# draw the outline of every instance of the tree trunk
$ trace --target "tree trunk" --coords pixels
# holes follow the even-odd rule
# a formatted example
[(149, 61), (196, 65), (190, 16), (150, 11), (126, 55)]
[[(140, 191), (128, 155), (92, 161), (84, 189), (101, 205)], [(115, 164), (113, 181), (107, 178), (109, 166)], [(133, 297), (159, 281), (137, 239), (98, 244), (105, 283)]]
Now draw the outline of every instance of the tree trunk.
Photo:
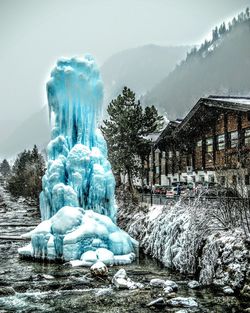
[(145, 172), (144, 165), (145, 160), (142, 156), (141, 159), (141, 186), (143, 189), (144, 183), (144, 176)]
[(132, 178), (130, 169), (128, 167), (127, 170), (128, 180), (129, 188), (131, 193), (134, 194), (134, 187)]

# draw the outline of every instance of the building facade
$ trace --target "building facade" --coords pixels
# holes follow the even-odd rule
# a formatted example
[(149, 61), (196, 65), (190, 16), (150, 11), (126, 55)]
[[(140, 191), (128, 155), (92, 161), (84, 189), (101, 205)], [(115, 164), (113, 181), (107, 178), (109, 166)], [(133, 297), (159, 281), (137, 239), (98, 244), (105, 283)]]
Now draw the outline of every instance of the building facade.
[(182, 181), (191, 182), (218, 182), (222, 185), (226, 185), (242, 183), (249, 186), (250, 162), (250, 98), (236, 97), (219, 97), (211, 96), (207, 98), (201, 98), (183, 120), (171, 121), (158, 137), (153, 145), (148, 160), (145, 165), (148, 171), (147, 184), (162, 185), (170, 185), (174, 182)]

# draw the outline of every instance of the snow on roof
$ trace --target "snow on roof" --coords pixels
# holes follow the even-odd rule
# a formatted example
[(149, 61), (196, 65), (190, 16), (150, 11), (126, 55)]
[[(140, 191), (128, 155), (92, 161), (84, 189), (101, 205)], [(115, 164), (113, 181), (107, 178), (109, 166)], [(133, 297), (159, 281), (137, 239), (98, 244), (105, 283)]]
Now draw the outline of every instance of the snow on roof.
[(240, 104), (249, 104), (250, 106), (250, 97), (217, 97), (211, 96), (208, 98), (210, 98), (217, 101), (230, 102)]
[(153, 142), (155, 142), (159, 136), (160, 134), (160, 132), (156, 132), (158, 133), (152, 133), (146, 136), (145, 139), (148, 139), (152, 141)]

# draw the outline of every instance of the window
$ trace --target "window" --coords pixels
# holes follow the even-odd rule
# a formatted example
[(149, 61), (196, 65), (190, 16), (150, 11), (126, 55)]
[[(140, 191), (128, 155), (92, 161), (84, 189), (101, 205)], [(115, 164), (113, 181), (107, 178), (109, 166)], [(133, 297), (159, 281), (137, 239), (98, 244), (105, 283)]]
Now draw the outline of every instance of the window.
[(217, 138), (217, 150), (221, 150), (225, 149), (225, 136), (224, 134), (222, 135), (218, 135)]
[(238, 143), (238, 131), (233, 131), (235, 132), (230, 132), (229, 135), (229, 139), (230, 147), (232, 148), (237, 147)]
[(248, 186), (250, 185), (250, 176), (249, 175), (245, 175), (245, 185)]
[(171, 151), (169, 151), (169, 158), (172, 158), (173, 154), (173, 152)]
[(206, 141), (206, 149), (207, 153), (212, 152), (213, 152), (213, 138), (207, 138)]
[(180, 156), (180, 152), (178, 151), (176, 151), (176, 157), (179, 157)]
[(220, 184), (223, 186), (225, 186), (225, 181), (226, 183), (225, 178), (225, 176), (221, 176), (220, 179)]
[(162, 153), (162, 158), (165, 158), (166, 156), (166, 154), (164, 150)]
[(215, 179), (213, 175), (210, 175), (209, 178), (209, 182), (210, 182), (214, 183), (215, 181)]
[(202, 147), (202, 140), (199, 140), (197, 143), (197, 147)]
[(250, 129), (246, 129), (244, 135), (244, 144), (248, 146), (250, 146)]
[(235, 185), (237, 184), (237, 179), (236, 175), (233, 175), (232, 178), (232, 184)]
[(205, 176), (200, 175), (202, 176), (200, 176), (200, 180), (203, 184), (205, 181)]

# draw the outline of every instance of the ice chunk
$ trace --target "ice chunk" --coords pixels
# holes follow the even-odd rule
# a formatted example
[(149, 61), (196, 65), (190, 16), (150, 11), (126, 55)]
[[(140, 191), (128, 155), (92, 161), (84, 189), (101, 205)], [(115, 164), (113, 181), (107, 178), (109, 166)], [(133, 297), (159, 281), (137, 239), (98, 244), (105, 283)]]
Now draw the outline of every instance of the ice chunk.
[(23, 238), (30, 238), (31, 240), (32, 235), (35, 234), (50, 234), (51, 232), (51, 222), (50, 220), (46, 220), (42, 222), (35, 228), (35, 229), (29, 232), (22, 235), (20, 236)]
[(109, 265), (113, 265), (114, 263), (114, 256), (113, 252), (110, 251), (110, 250), (103, 248), (98, 248), (96, 251), (96, 253), (98, 260), (103, 262), (104, 264)]
[(97, 260), (97, 256), (95, 251), (86, 251), (88, 252), (84, 252), (81, 257), (81, 260), (84, 261), (88, 262), (92, 264), (96, 262)]
[[(77, 259), (81, 259), (83, 264), (77, 263), (78, 265), (89, 266), (96, 262), (97, 260), (101, 261), (107, 265), (131, 263), (135, 258), (134, 252), (137, 248), (137, 242), (131, 238), (128, 234), (121, 230), (113, 223), (109, 217), (97, 213), (91, 210), (85, 210), (79, 207), (72, 207), (66, 206), (59, 210), (51, 219), (42, 222), (32, 231), (26, 235), (32, 241), (32, 251), (30, 250), (28, 254), (38, 258), (61, 259), (68, 261)], [(120, 245), (114, 245), (112, 238), (119, 238)], [(125, 243), (124, 249), (120, 244)], [(128, 253), (124, 253), (125, 249)]]
[(67, 234), (65, 233), (71, 232), (77, 228), (82, 222), (84, 210), (80, 208), (76, 207), (73, 207), (65, 206), (54, 215), (51, 219), (51, 229), (53, 234)]

